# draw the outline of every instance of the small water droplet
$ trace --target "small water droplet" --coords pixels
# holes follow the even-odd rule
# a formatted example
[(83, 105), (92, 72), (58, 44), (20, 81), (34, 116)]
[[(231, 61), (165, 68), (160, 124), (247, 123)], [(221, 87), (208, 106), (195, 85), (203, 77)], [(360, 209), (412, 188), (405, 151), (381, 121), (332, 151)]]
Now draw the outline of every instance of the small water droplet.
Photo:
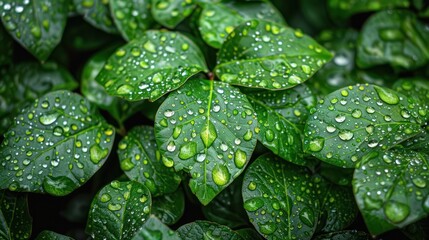
[(356, 109), (352, 111), (352, 116), (355, 118), (359, 118), (363, 115), (362, 114), (361, 110), (357, 109)]
[(248, 141), (252, 139), (253, 133), (249, 128), (244, 135), (243, 138), (245, 141)]
[(172, 141), (170, 141), (167, 146), (167, 151), (172, 152), (174, 152), (176, 148), (176, 146), (174, 142)]
[(100, 200), (101, 202), (105, 203), (111, 200), (111, 196), (107, 193), (105, 193), (101, 195)]
[(381, 209), (382, 205), (383, 205), (383, 201), (380, 199), (375, 199), (369, 196), (364, 195), (364, 204), (365, 210), (376, 210)]
[(368, 142), (368, 147), (373, 148), (377, 146), (378, 146), (378, 141), (376, 140), (372, 140)]
[(216, 164), (213, 169), (212, 173), (212, 177), (215, 184), (219, 186), (221, 186), (225, 185), (229, 182), (230, 178), (230, 174), (226, 166), (222, 165)]
[(53, 131), (53, 135), (58, 137), (62, 136), (63, 132), (64, 134), (64, 129), (62, 127), (58, 126), (57, 126), (55, 127), (54, 127)]
[(408, 216), (410, 212), (408, 205), (398, 202), (390, 200), (385, 204), (384, 208), (384, 212), (387, 218), (387, 219), (396, 224), (401, 222), (405, 220)]
[(133, 92), (134, 90), (134, 89), (131, 85), (126, 84), (119, 86), (116, 91), (118, 93), (116, 94), (123, 95), (127, 95)]
[(172, 167), (174, 166), (174, 162), (173, 160), (163, 156), (162, 159), (163, 164), (167, 167)]
[(370, 114), (374, 113), (375, 111), (376, 110), (372, 107), (368, 106), (367, 108), (366, 106), (366, 112)]
[(108, 205), (108, 209), (112, 211), (117, 211), (121, 209), (122, 207), (122, 205), (118, 204), (119, 203), (115, 204), (109, 203)]
[(252, 191), (256, 190), (257, 184), (255, 182), (251, 181), (248, 186), (248, 189)]
[(182, 129), (182, 125), (178, 125), (174, 128), (173, 133), (173, 138), (176, 139), (178, 138), (181, 133)]
[(265, 137), (268, 142), (272, 142), (274, 139), (274, 132), (270, 129), (268, 129), (265, 133)]

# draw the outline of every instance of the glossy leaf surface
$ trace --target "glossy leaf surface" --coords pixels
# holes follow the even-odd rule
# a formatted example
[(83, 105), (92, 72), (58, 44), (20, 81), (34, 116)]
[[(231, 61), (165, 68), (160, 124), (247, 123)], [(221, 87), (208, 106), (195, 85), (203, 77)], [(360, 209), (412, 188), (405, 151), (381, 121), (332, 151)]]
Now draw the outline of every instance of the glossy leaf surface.
[(8, 188), (12, 191), (25, 191), (46, 193), (57, 196), (66, 195), (83, 184), (103, 165), (109, 154), (114, 140), (115, 131), (84, 98), (68, 91), (55, 91), (44, 95), (27, 108), (23, 109), (16, 117), (13, 124), (5, 135), (5, 139), (0, 146), (1, 165), (0, 170), (0, 188)]
[(29, 239), (31, 235), (32, 229), (32, 218), (29, 211), (27, 195), (19, 194), (14, 194), (10, 192), (5, 190), (0, 190), (0, 235), (1, 239), (9, 240), (15, 239), (20, 240)]
[(189, 184), (192, 191), (204, 205), (208, 204), (216, 195), (230, 184), (244, 169), (248, 162), (256, 144), (255, 134), (258, 130), (255, 112), (245, 96), (232, 86), (221, 82), (195, 79), (191, 81), (175, 92), (170, 94), (158, 110), (155, 120), (155, 128), (156, 140), (163, 157), (163, 161), (166, 166), (174, 167), (176, 171), (184, 170), (190, 173), (192, 178)]
[(101, 189), (93, 199), (87, 222), (86, 232), (96, 239), (131, 239), (144, 226), (143, 223), (149, 218), (152, 202), (149, 190), (143, 185), (134, 181), (120, 182), (115, 180)]
[(421, 127), (423, 123), (415, 106), (410, 99), (401, 94), (389, 89), (367, 84), (365, 85), (358, 85), (340, 89), (330, 94), (320, 101), (310, 117), (304, 130), (305, 134), (304, 147), (305, 151), (325, 162), (341, 167), (353, 168), (360, 162), (363, 156), (371, 152), (389, 149), (409, 138), (421, 133), (423, 131)]
[(196, 6), (196, 0), (152, 0), (152, 6), (151, 8), (154, 19), (160, 24), (169, 28), (173, 28), (177, 25), (193, 12), (193, 11)]
[(343, 231), (335, 232), (320, 235), (314, 238), (314, 240), (368, 240), (372, 239), (369, 235), (364, 232), (355, 230), (347, 230)]
[(82, 14), (85, 20), (89, 23), (95, 27), (104, 31), (108, 33), (117, 33), (118, 31), (116, 27), (112, 18), (109, 6), (109, 0), (73, 0), (75, 6), (78, 13)]
[(154, 216), (152, 214), (145, 222), (142, 227), (132, 239), (133, 240), (139, 240), (143, 239), (146, 240), (180, 240), (180, 238), (178, 234), (172, 230), (167, 227), (165, 224)]
[(73, 238), (67, 236), (54, 232), (46, 230), (43, 231), (37, 235), (36, 240), (73, 240)]
[(49, 1), (49, 0), (28, 1), (22, 0), (17, 1), (13, 0), (5, 0), (0, 3), (0, 13), (3, 24), (12, 37), (34, 56), (42, 62), (46, 60), (60, 41), (66, 24), (68, 10), (66, 4), (66, 0)]
[(411, 1), (407, 0), (361, 0), (357, 1), (353, 0), (328, 0), (328, 4), (330, 13), (336, 20), (343, 21), (355, 14), (365, 12), (375, 11), (379, 11), (384, 9), (399, 8), (404, 8), (409, 7)]
[(309, 78), (327, 62), (332, 58), (330, 53), (315, 41), (301, 32), (278, 24), (260, 20), (253, 20), (244, 23), (235, 28), (225, 41), (219, 51), (218, 56), (218, 64), (215, 70), (216, 75), (223, 81), (231, 84), (255, 88), (260, 88), (276, 90), (291, 88), (305, 81)]
[(183, 189), (179, 187), (175, 192), (162, 195), (158, 197), (153, 198), (153, 203), (152, 207), (151, 214), (155, 215), (160, 221), (167, 225), (172, 225), (179, 221), (183, 215), (185, 210), (185, 198), (184, 194)]
[(242, 240), (241, 236), (229, 228), (228, 227), (207, 221), (199, 220), (183, 225), (177, 229), (177, 232), (182, 239), (215, 239), (236, 240)]
[(318, 211), (319, 201), (317, 197), (313, 182), (307, 169), (287, 162), (272, 155), (262, 155), (251, 164), (244, 175), (242, 194), (243, 194), (244, 207), (249, 217), (250, 221), (261, 235), (268, 239), (310, 239), (316, 229), (318, 218)]
[(106, 64), (98, 76), (97, 81), (104, 86), (108, 93), (113, 96), (119, 96), (131, 101), (146, 99), (154, 101), (170, 91), (177, 89), (192, 76), (201, 71), (207, 71), (204, 56), (196, 45), (189, 39), (180, 33), (161, 31), (148, 31), (140, 38), (132, 41), (120, 48), (108, 59)]

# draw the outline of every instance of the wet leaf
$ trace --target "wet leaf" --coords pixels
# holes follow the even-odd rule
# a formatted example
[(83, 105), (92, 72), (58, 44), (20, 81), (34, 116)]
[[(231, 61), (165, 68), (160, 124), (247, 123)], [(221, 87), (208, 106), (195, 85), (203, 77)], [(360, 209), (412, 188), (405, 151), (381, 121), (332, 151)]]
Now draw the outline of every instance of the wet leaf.
[(236, 231), (243, 239), (244, 240), (262, 240), (264, 239), (255, 229), (251, 228), (246, 228), (237, 230)]
[(410, 78), (408, 79), (401, 79), (395, 82), (392, 88), (393, 89), (405, 95), (410, 98), (413, 98), (418, 104), (418, 112), (420, 117), (423, 118), (427, 126), (429, 123), (429, 82), (427, 79), (417, 78)]
[(360, 166), (355, 170), (353, 182), (353, 188), (357, 204), (362, 214), (366, 224), (371, 234), (377, 235), (390, 230), (396, 227), (403, 227), (427, 216), (429, 212), (429, 190), (428, 186), (429, 176), (428, 163), (429, 155), (405, 149), (393, 149), (385, 152), (376, 152), (369, 154), (365, 161), (361, 162)]
[(244, 169), (248, 162), (256, 144), (256, 138), (257, 124), (255, 112), (245, 96), (235, 88), (223, 82), (194, 79), (178, 90), (170, 94), (160, 107), (155, 118), (155, 134), (159, 149), (164, 157), (163, 161), (166, 166), (174, 167), (176, 171), (184, 170), (190, 173), (192, 178), (189, 184), (192, 191), (198, 198), (203, 205), (207, 205), (216, 195), (230, 184)]
[(8, 70), (2, 73), (2, 77), (0, 81), (0, 133), (4, 133), (9, 127), (12, 124), (13, 118), (18, 112), (21, 109), (33, 101), (37, 98), (50, 91), (58, 90), (62, 89), (67, 90), (72, 90), (76, 88), (78, 84), (67, 70), (61, 66), (51, 62), (43, 64), (41, 64), (34, 62), (27, 62), (14, 65)]
[(143, 223), (149, 218), (152, 202), (150, 192), (143, 184), (133, 181), (121, 182), (114, 180), (109, 184), (102, 188), (93, 199), (87, 222), (86, 231), (89, 234), (95, 239), (131, 239), (144, 227)]
[(401, 8), (407, 8), (410, 4), (410, 0), (379, 0), (375, 1), (371, 0), (362, 0), (358, 1), (350, 0), (329, 0), (328, 3), (330, 13), (333, 18), (339, 21), (344, 21), (348, 18), (355, 14), (360, 13), (374, 11), (379, 11), (384, 9)]
[(314, 238), (314, 240), (368, 240), (373, 239), (366, 233), (361, 231), (353, 230), (345, 230), (343, 231), (334, 232), (320, 235), (319, 235)]
[(174, 170), (174, 169), (163, 161), (161, 154), (157, 149), (153, 127), (147, 126), (136, 126), (130, 130), (124, 138), (119, 142), (118, 149), (118, 154), (121, 168), (129, 178), (145, 185), (150, 191), (152, 196), (156, 196), (168, 193), (174, 192), (180, 184), (181, 178)]
[(143, 101), (130, 102), (126, 100), (122, 99), (118, 97), (110, 96), (103, 87), (96, 81), (96, 77), (102, 69), (105, 64), (108, 57), (115, 52), (115, 50), (119, 46), (115, 45), (100, 51), (95, 54), (88, 60), (83, 69), (81, 79), (81, 91), (84, 96), (90, 101), (94, 103), (100, 108), (108, 111), (111, 115), (120, 125), (135, 113), (140, 110), (145, 102)]
[(5, 28), (4, 28), (2, 24), (0, 27), (0, 42), (2, 43), (0, 46), (0, 65), (3, 65), (12, 63), (13, 51), (13, 40), (7, 32)]
[(429, 39), (429, 31), (424, 24), (419, 21), (413, 13), (403, 10), (391, 10), (377, 13), (371, 16), (365, 23), (359, 36), (356, 61), (358, 66), (362, 68), (367, 68), (385, 64), (389, 64), (394, 68), (411, 70), (421, 66), (427, 63), (429, 58), (429, 47), (426, 40)]
[(184, 213), (185, 207), (185, 198), (184, 194), (183, 189), (179, 187), (175, 192), (162, 195), (158, 197), (153, 198), (153, 202), (151, 214), (155, 215), (157, 218), (167, 225), (172, 225), (176, 223), (180, 220)]
[(287, 162), (272, 155), (262, 155), (253, 162), (245, 172), (242, 191), (245, 211), (246, 210), (250, 220), (258, 232), (268, 239), (310, 239), (315, 231), (318, 219), (318, 212), (319, 202), (310, 173), (307, 169)]
[(208, 221), (196, 220), (196, 221), (183, 225), (177, 229), (176, 233), (177, 232), (181, 239), (215, 239), (236, 240), (242, 240), (241, 236), (226, 226), (221, 225), (216, 223), (213, 223)]
[(118, 33), (118, 29), (116, 27), (112, 18), (109, 6), (109, 0), (73, 0), (74, 4), (76, 7), (76, 11), (80, 14), (82, 14), (84, 19), (89, 23), (95, 27), (108, 33)]
[(304, 150), (317, 158), (330, 164), (335, 165), (340, 167), (353, 168), (361, 161), (363, 156), (379, 150), (387, 150), (416, 135), (423, 132), (421, 126), (423, 123), (417, 112), (415, 105), (412, 100), (403, 95), (392, 90), (374, 85), (365, 84), (352, 86), (340, 89), (326, 96), (314, 110), (308, 121), (304, 131), (305, 135), (304, 146)]
[(154, 101), (170, 91), (175, 90), (191, 77), (201, 71), (208, 71), (205, 62), (203, 55), (197, 46), (190, 39), (179, 33), (153, 30), (145, 32), (144, 36), (129, 43), (120, 48), (108, 59), (106, 64), (97, 77), (97, 81), (104, 86), (108, 93), (113, 96), (119, 96), (131, 101), (146, 99)]
[(301, 32), (278, 24), (260, 20), (253, 20), (244, 23), (235, 28), (225, 41), (219, 51), (218, 56), (218, 64), (215, 69), (216, 75), (224, 82), (232, 84), (255, 88), (259, 88), (277, 90), (291, 88), (305, 81), (309, 78), (327, 62), (332, 58), (331, 54), (325, 49), (312, 39)]
[(0, 185), (1, 189), (8, 188), (12, 191), (41, 192), (57, 196), (67, 195), (82, 185), (103, 165), (109, 154), (114, 141), (115, 131), (82, 96), (66, 91), (55, 91), (47, 94), (35, 100), (33, 104), (21, 111), (15, 118), (13, 124), (5, 134), (5, 138), (0, 147), (1, 164), (0, 171)]
[(229, 33), (231, 33), (235, 27), (243, 23), (247, 20), (254, 19), (260, 19), (285, 24), (283, 17), (271, 3), (267, 1), (255, 1), (251, 2), (231, 2), (219, 3), (207, 2), (202, 5), (203, 10), (202, 11), (198, 23), (198, 28), (204, 41), (209, 45), (215, 48), (220, 48)]
[(151, 1), (127, 0), (109, 0), (110, 9), (112, 13), (113, 20), (124, 39), (129, 40), (135, 39), (140, 37), (144, 35), (144, 31), (148, 29), (153, 25), (154, 21), (150, 11)]
[(60, 234), (57, 233), (52, 231), (45, 230), (43, 231), (37, 235), (36, 240), (73, 240), (73, 238)]
[(67, 18), (67, 10), (66, 0), (49, 1), (49, 0), (28, 1), (20, 0), (21, 1), (10, 0), (7, 0), (0, 2), (0, 13), (2, 22), (6, 29), (12, 36), (15, 40), (38, 59), (42, 62), (46, 60), (54, 49), (59, 43), (62, 37)]
[(29, 212), (28, 202), (27, 195), (21, 194), (16, 194), (9, 192), (5, 190), (0, 190), (0, 238), (5, 240), (14, 239), (21, 240), (21, 239), (25, 240), (30, 238), (32, 230), (32, 219)]
[(170, 229), (161, 221), (157, 218), (155, 216), (151, 215), (145, 222), (142, 227), (132, 239), (133, 240), (139, 240), (143, 239), (148, 240), (180, 240), (180, 239), (179, 235)]
[(160, 24), (169, 28), (173, 28), (181, 22), (188, 16), (191, 14), (196, 6), (196, 1), (194, 0), (152, 0), (152, 6), (151, 8), (154, 19)]

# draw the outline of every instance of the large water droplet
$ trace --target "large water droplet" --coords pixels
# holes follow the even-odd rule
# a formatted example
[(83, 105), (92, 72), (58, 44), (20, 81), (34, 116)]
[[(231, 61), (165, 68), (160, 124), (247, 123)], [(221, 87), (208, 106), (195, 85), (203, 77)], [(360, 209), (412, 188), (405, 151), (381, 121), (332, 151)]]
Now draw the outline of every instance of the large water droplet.
[(363, 115), (362, 114), (361, 110), (357, 109), (356, 109), (352, 111), (352, 116), (355, 118), (359, 118)]
[(253, 212), (261, 208), (264, 204), (264, 202), (262, 198), (251, 198), (244, 202), (244, 208), (248, 211)]
[(185, 144), (180, 147), (179, 155), (178, 155), (180, 159), (185, 160), (190, 158), (196, 155), (197, 153), (197, 143), (192, 141)]
[(173, 138), (176, 139), (178, 138), (181, 133), (182, 129), (182, 125), (179, 125), (175, 127), (173, 131)]
[(313, 210), (307, 207), (304, 207), (302, 211), (300, 212), (299, 217), (302, 222), (306, 225), (310, 227), (313, 227), (315, 222), (314, 215), (314, 214)]
[(274, 132), (270, 129), (268, 129), (265, 133), (265, 137), (268, 142), (272, 142), (274, 139)]
[(167, 167), (172, 167), (174, 166), (174, 162), (173, 160), (163, 156), (162, 159), (163, 164)]
[(264, 224), (260, 225), (259, 226), (259, 231), (263, 234), (269, 235), (275, 232), (277, 228), (277, 224), (273, 223), (269, 223), (271, 222), (267, 223)]
[(249, 129), (248, 129), (245, 134), (244, 133), (243, 139), (247, 141), (251, 140), (253, 135), (252, 131)]
[(256, 190), (257, 184), (255, 182), (251, 181), (248, 186), (248, 189), (252, 191)]
[(127, 159), (123, 159), (120, 163), (120, 166), (122, 170), (127, 171), (129, 171), (133, 169), (135, 165), (132, 161), (131, 158), (125, 158)]
[(109, 201), (111, 200), (111, 196), (107, 193), (105, 193), (101, 195), (100, 200), (100, 201), (104, 203)]
[(112, 211), (117, 211), (121, 209), (122, 207), (122, 205), (121, 205), (117, 203), (118, 204), (109, 203), (108, 205), (108, 209)]
[(380, 199), (375, 199), (369, 196), (365, 196), (364, 199), (364, 206), (365, 210), (377, 210), (381, 208), (383, 203), (384, 202)]
[(317, 152), (322, 150), (324, 146), (325, 139), (321, 137), (314, 137), (309, 143), (309, 150), (313, 152)]
[(415, 178), (413, 179), (412, 180), (413, 184), (418, 187), (421, 188), (425, 188), (427, 184), (425, 180), (422, 178)]
[(221, 186), (225, 185), (229, 182), (230, 178), (230, 174), (226, 166), (222, 165), (216, 164), (213, 169), (212, 173), (212, 177), (215, 184), (219, 186)]
[(126, 95), (131, 93), (135, 90), (134, 89), (131, 85), (125, 84), (120, 86), (119, 86), (116, 91), (117, 91), (117, 94), (122, 95)]
[(384, 212), (387, 218), (392, 222), (396, 224), (401, 222), (405, 220), (408, 216), (410, 212), (408, 205), (399, 202), (393, 201), (391, 200), (386, 203), (384, 207)]
[(210, 147), (214, 141), (217, 137), (217, 133), (214, 125), (210, 122), (208, 122), (208, 124), (204, 126), (200, 134), (200, 136), (206, 148)]
[(108, 149), (103, 149), (97, 144), (90, 147), (90, 160), (95, 164), (97, 164), (108, 155), (109, 151)]
[(236, 166), (236, 167), (241, 168), (245, 165), (247, 158), (247, 156), (245, 152), (240, 150), (239, 148), (235, 153), (234, 158), (234, 162)]
[(46, 176), (43, 182), (43, 189), (48, 193), (55, 196), (64, 196), (68, 194), (73, 191), (76, 184), (69, 178), (65, 176), (54, 177), (52, 176)]
[(54, 113), (41, 115), (39, 118), (40, 123), (44, 125), (49, 125), (53, 123), (58, 119), (59, 115), (59, 113), (55, 113), (57, 112)]
[(393, 91), (389, 89), (382, 88), (377, 86), (373, 86), (381, 100), (388, 104), (394, 105), (399, 103), (400, 100), (397, 94)]
[(353, 132), (346, 130), (345, 131), (341, 131), (338, 135), (341, 140), (346, 141), (350, 140), (352, 139), (354, 135)]
[(346, 118), (345, 115), (340, 114), (336, 116), (335, 119), (336, 122), (340, 123), (344, 122)]

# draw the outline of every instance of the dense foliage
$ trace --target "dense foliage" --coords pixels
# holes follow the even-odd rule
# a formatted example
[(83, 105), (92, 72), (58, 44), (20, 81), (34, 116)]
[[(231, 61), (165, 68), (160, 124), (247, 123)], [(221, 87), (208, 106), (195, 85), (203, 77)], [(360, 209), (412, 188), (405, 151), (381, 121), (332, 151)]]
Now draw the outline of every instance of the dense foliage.
[(330, 239), (367, 239), (381, 237), (425, 239), (428, 227), (429, 195), (429, 2), (421, 0), (304, 0), (300, 1), (260, 0), (56, 0), (1, 0), (0, 5), (0, 72), (0, 188), (0, 239)]

